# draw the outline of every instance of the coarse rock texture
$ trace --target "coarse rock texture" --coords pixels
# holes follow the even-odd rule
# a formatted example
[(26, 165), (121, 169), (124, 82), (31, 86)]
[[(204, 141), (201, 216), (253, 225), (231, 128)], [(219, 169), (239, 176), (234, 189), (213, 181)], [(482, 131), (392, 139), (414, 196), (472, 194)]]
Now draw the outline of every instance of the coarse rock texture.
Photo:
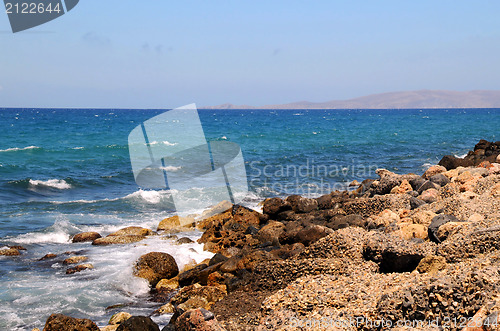
[[(197, 242), (216, 255), (199, 263), (188, 263), (180, 274), (173, 258), (162, 257), (164, 253), (149, 253), (138, 260), (134, 273), (150, 281), (152, 299), (160, 303), (153, 314), (173, 314), (170, 323), (163, 330), (320, 330), (491, 330), (495, 328), (465, 328), (464, 320), (475, 318), (478, 324), (496, 321), (500, 313), (500, 186), (500, 166), (497, 162), (500, 143), (480, 141), (464, 160), (455, 161), (445, 157), (441, 164), (428, 168), (422, 175), (412, 174), (401, 175), (384, 169), (377, 169), (378, 179), (365, 179), (350, 191), (335, 191), (314, 199), (296, 195), (266, 199), (262, 204), (262, 213), (237, 205), (221, 204), (205, 214), (195, 226), (204, 233)], [(141, 239), (154, 233), (133, 229), (96, 239), (92, 243), (119, 238)], [(164, 223), (162, 231), (177, 231), (181, 220), (174, 217)]]
[(120, 323), (116, 331), (160, 331), (160, 330), (157, 324), (151, 320), (151, 318), (144, 316), (133, 316)]
[(134, 275), (145, 279), (149, 282), (152, 287), (155, 287), (160, 280), (164, 279), (168, 279), (174, 277), (178, 275), (179, 271), (177, 264), (175, 260), (171, 255), (167, 253), (157, 252), (151, 252), (140, 257), (136, 263), (134, 270)]
[(73, 243), (84, 242), (91, 242), (99, 238), (101, 238), (101, 236), (99, 233), (95, 232), (81, 232), (83, 233), (79, 233), (73, 236), (72, 241)]
[(67, 316), (60, 314), (52, 314), (47, 320), (43, 331), (99, 331), (99, 329), (95, 323), (90, 320), (86, 319), (79, 319)]

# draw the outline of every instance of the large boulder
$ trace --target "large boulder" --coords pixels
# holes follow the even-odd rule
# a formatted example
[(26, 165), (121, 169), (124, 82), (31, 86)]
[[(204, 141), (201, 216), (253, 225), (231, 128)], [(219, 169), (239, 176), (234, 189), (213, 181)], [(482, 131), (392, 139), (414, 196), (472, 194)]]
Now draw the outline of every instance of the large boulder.
[(177, 215), (164, 219), (160, 222), (158, 226), (157, 231), (167, 231), (171, 232), (180, 231), (185, 231), (189, 229), (194, 229), (195, 221), (195, 219), (191, 217), (180, 217)]
[(83, 232), (77, 234), (72, 238), (72, 242), (74, 243), (83, 242), (91, 242), (99, 238), (101, 238), (101, 236), (99, 233), (95, 232)]
[(47, 320), (44, 327), (43, 331), (98, 331), (100, 330), (95, 323), (88, 319), (79, 319), (63, 315), (64, 314), (52, 314)]
[(151, 320), (151, 318), (144, 316), (132, 316), (126, 320), (121, 323), (115, 331), (160, 331), (158, 325)]
[(131, 235), (127, 235), (119, 236), (116, 235), (112, 236), (108, 236), (96, 239), (92, 242), (92, 245), (96, 245), (101, 246), (113, 244), (126, 244), (138, 242), (145, 239), (145, 237), (143, 236)]
[(134, 226), (130, 226), (119, 230), (115, 232), (108, 235), (109, 236), (141, 236), (146, 237), (144, 236), (152, 235), (154, 232), (151, 230), (146, 228)]
[(175, 260), (171, 255), (167, 253), (157, 252), (152, 252), (141, 256), (136, 263), (134, 273), (134, 275), (145, 279), (154, 287), (160, 280), (173, 278), (179, 274), (178, 266)]

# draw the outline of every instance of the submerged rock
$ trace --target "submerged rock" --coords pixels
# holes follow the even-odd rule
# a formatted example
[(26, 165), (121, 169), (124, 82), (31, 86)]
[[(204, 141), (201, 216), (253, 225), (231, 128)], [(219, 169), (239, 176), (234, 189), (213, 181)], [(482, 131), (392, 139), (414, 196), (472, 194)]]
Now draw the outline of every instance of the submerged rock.
[(88, 269), (92, 269), (95, 267), (91, 264), (82, 264), (71, 268), (69, 268), (66, 270), (66, 274), (72, 274), (83, 271), (84, 270)]
[(20, 255), (20, 253), (18, 249), (9, 247), (9, 248), (0, 249), (0, 256), (16, 256)]

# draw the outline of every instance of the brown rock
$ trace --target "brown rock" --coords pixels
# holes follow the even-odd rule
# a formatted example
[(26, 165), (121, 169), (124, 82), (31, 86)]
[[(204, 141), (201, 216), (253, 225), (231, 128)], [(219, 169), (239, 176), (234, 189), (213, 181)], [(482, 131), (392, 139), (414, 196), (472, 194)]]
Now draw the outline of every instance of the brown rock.
[(168, 232), (186, 230), (192, 228), (194, 228), (195, 224), (195, 219), (191, 217), (180, 217), (176, 215), (165, 219), (160, 222), (158, 226), (157, 231), (170, 231)]
[(114, 314), (110, 319), (108, 323), (110, 325), (116, 325), (120, 324), (130, 318), (132, 315), (126, 312), (121, 312)]
[(82, 262), (88, 260), (88, 257), (84, 256), (73, 256), (69, 258), (68, 258), (63, 261), (63, 264), (67, 265), (68, 264), (74, 264)]
[(442, 225), (438, 228), (436, 233), (439, 240), (443, 241), (445, 240), (451, 235), (459, 231), (461, 227), (462, 227), (468, 224), (468, 222), (449, 222)]
[(305, 198), (298, 195), (291, 195), (286, 198), (286, 202), (291, 206), (293, 211), (297, 213), (306, 213), (311, 212), (318, 209), (318, 201), (315, 199)]
[(425, 240), (428, 239), (428, 234), (427, 227), (421, 224), (404, 223), (400, 223), (399, 225), (400, 231), (402, 238), (407, 239), (405, 240), (410, 240), (414, 238), (417, 238)]
[(49, 259), (52, 259), (58, 256), (55, 254), (49, 253), (43, 256), (43, 257), (38, 260), (41, 261)]
[(169, 279), (174, 277), (178, 275), (179, 271), (177, 264), (175, 260), (171, 255), (167, 253), (157, 252), (151, 252), (140, 257), (135, 266), (134, 275), (148, 280), (151, 286), (156, 286), (159, 281), (163, 279)]
[(439, 193), (436, 189), (432, 188), (431, 188), (426, 190), (421, 194), (420, 199), (426, 202), (427, 203), (431, 203), (436, 202), (439, 196)]
[(445, 258), (441, 256), (430, 255), (425, 257), (418, 263), (417, 270), (421, 273), (436, 273), (437, 271), (445, 269), (447, 265), (446, 260)]
[(279, 238), (285, 231), (285, 225), (281, 222), (273, 221), (269, 221), (269, 223), (260, 229), (256, 235), (255, 236), (257, 239), (263, 243), (269, 242), (273, 243), (274, 242), (279, 242)]
[(47, 320), (44, 327), (43, 331), (99, 331), (99, 329), (95, 323), (88, 319), (78, 319), (67, 316), (60, 314), (52, 314)]
[(108, 237), (111, 236), (140, 236), (144, 237), (153, 234), (153, 231), (149, 229), (144, 228), (135, 226), (131, 226), (119, 230), (115, 232), (108, 235)]
[(154, 313), (157, 314), (161, 315), (166, 314), (172, 314), (176, 312), (175, 307), (170, 303), (168, 303), (164, 305), (157, 309)]
[(439, 165), (435, 165), (433, 166), (432, 166), (428, 169), (425, 172), (422, 176), (423, 178), (428, 179), (437, 174), (439, 174), (447, 171), (447, 169), (443, 166)]
[(179, 288), (179, 284), (177, 276), (173, 278), (169, 279), (163, 279), (159, 281), (156, 285), (156, 290), (158, 291), (162, 291), (171, 292)]
[(151, 320), (151, 318), (144, 316), (133, 316), (122, 322), (116, 330), (119, 331), (160, 331), (158, 325)]
[(276, 198), (270, 198), (265, 200), (263, 204), (263, 213), (273, 217), (282, 212), (287, 210), (291, 210), (292, 208), (289, 203), (284, 201), (280, 198), (274, 197)]
[(226, 200), (219, 202), (216, 206), (204, 211), (201, 216), (200, 219), (205, 219), (212, 216), (222, 213), (232, 208), (233, 204), (230, 202)]
[(406, 179), (402, 181), (400, 185), (396, 186), (392, 189), (391, 190), (390, 194), (403, 194), (407, 192), (414, 190), (408, 180), (406, 180)]
[(18, 249), (14, 248), (5, 248), (0, 250), (0, 256), (16, 256), (20, 255), (20, 253)]
[(83, 271), (84, 270), (88, 269), (92, 269), (94, 268), (92, 264), (82, 264), (71, 268), (69, 268), (66, 270), (66, 274), (72, 274)]
[(190, 310), (186, 312), (179, 316), (175, 322), (175, 326), (176, 330), (191, 331), (223, 331), (225, 330), (218, 322), (215, 318), (214, 314), (207, 310), (203, 309), (196, 309), (194, 310)]
[(138, 242), (145, 239), (145, 236), (129, 235), (118, 236), (114, 235), (115, 236), (108, 236), (94, 240), (91, 245), (100, 245), (121, 244), (126, 244)]
[(76, 234), (72, 239), (73, 244), (74, 243), (81, 242), (91, 242), (95, 240), (96, 239), (101, 238), (101, 236), (99, 233), (95, 232), (84, 232)]

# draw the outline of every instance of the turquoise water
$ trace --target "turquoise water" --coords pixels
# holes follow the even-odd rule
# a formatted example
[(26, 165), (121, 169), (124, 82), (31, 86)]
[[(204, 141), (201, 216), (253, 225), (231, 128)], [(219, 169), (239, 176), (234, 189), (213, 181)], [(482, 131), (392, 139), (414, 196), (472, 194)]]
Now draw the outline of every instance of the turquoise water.
[[(131, 168), (127, 143), (128, 135), (136, 126), (165, 110), (23, 109), (0, 109), (0, 244), (23, 244), (29, 251), (18, 258), (0, 258), (0, 314), (7, 317), (0, 322), (0, 329), (23, 329), (36, 326), (40, 327), (51, 312), (64, 312), (104, 322), (111, 312), (103, 309), (120, 301), (140, 302), (147, 290), (130, 275), (130, 265), (141, 251), (136, 247), (117, 250), (120, 261), (109, 260), (109, 254), (116, 248), (95, 248), (84, 244), (77, 246), (93, 259), (96, 270), (85, 274), (88, 279), (66, 276), (58, 264), (41, 265), (35, 260), (49, 252), (63, 252), (77, 247), (69, 243), (69, 236), (83, 230), (97, 230), (105, 234), (123, 226), (140, 225), (154, 227), (161, 219), (175, 212), (164, 203), (170, 192), (141, 190), (135, 183)], [(500, 141), (500, 109), (468, 109), (463, 110), (200, 110), (199, 114), (207, 140), (222, 140), (234, 142), (241, 146), (251, 191), (244, 203), (253, 207), (263, 197), (296, 193), (316, 196), (344, 186), (352, 180), (376, 177), (374, 169), (385, 168), (400, 173), (421, 173), (431, 164), (436, 164), (444, 154), (464, 155), (480, 139)], [(191, 257), (187, 250), (175, 253), (182, 263)], [(168, 243), (151, 242), (151, 246), (169, 251)], [(114, 274), (104, 271), (109, 264), (121, 269)], [(193, 258), (202, 259), (206, 254), (200, 251)], [(147, 309), (136, 303), (131, 310)], [(97, 299), (91, 293), (100, 293), (103, 299)], [(37, 298), (43, 301), (42, 309)]]

